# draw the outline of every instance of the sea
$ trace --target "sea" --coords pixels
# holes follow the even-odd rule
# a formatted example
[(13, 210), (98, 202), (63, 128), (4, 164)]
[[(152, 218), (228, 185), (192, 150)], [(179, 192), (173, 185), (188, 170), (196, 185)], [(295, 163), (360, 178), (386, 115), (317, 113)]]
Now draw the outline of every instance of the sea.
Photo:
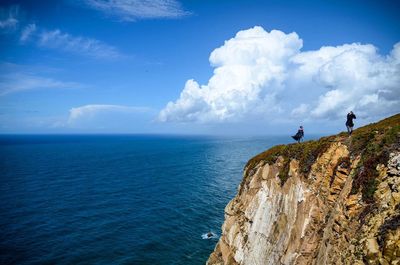
[[(150, 265), (164, 264), (191, 265), (204, 264), (215, 246), (221, 233), (225, 206), (235, 196), (246, 163), (250, 158), (274, 145), (292, 142), (291, 136), (235, 137), (186, 136), (166, 135), (1, 135), (0, 140), (0, 264), (127, 264)], [(206, 235), (210, 232), (214, 235), (210, 239)]]

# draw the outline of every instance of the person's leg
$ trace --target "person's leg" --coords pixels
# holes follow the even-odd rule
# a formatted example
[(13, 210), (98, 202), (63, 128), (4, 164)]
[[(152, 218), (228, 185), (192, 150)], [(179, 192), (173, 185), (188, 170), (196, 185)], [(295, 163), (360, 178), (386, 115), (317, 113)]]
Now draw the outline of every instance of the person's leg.
[(346, 125), (348, 133), (351, 134), (351, 128), (350, 130), (351, 127), (347, 125)]
[(353, 126), (350, 126), (350, 136), (352, 134), (353, 130)]

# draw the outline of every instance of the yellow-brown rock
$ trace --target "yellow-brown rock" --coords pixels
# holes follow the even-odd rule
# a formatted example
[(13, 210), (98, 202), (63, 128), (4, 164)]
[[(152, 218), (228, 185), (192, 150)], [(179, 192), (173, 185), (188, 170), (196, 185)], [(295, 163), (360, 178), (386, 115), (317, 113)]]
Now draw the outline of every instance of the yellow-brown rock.
[(356, 130), (351, 138), (343, 134), (324, 138), (320, 140), (287, 146), (277, 146), (251, 159), (245, 169), (244, 176), (237, 195), (225, 208), (225, 221), (223, 225), (221, 238), (207, 261), (209, 265), (235, 264), (246, 265), (311, 264), (319, 265), (330, 264), (400, 264), (400, 139), (399, 134), (400, 114), (382, 121)]

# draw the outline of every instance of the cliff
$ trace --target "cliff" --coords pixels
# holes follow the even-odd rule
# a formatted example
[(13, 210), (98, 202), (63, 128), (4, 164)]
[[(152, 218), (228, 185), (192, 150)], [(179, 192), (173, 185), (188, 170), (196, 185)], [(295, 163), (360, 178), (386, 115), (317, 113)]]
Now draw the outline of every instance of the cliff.
[(236, 196), (225, 208), (225, 218), (220, 239), (208, 261), (207, 265), (234, 264), (265, 265), (290, 264), (400, 264), (400, 113), (384, 120), (355, 130), (350, 138), (344, 133), (298, 144), (276, 146), (250, 160), (245, 167), (244, 176)]

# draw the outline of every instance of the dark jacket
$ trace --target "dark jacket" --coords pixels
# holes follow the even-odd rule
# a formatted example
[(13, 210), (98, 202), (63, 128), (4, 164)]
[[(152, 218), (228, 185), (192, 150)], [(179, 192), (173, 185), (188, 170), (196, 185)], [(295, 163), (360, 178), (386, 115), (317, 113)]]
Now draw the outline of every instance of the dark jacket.
[(297, 134), (291, 137), (296, 140), (297, 141), (298, 141), (302, 138), (304, 137), (304, 131), (303, 129), (299, 129), (297, 133), (295, 133)]
[(354, 113), (348, 113), (347, 116), (346, 126), (354, 127), (352, 126), (354, 126), (353, 119), (356, 119), (356, 117)]
[(296, 135), (298, 135), (301, 139), (304, 135), (304, 130), (303, 129), (299, 129)]

